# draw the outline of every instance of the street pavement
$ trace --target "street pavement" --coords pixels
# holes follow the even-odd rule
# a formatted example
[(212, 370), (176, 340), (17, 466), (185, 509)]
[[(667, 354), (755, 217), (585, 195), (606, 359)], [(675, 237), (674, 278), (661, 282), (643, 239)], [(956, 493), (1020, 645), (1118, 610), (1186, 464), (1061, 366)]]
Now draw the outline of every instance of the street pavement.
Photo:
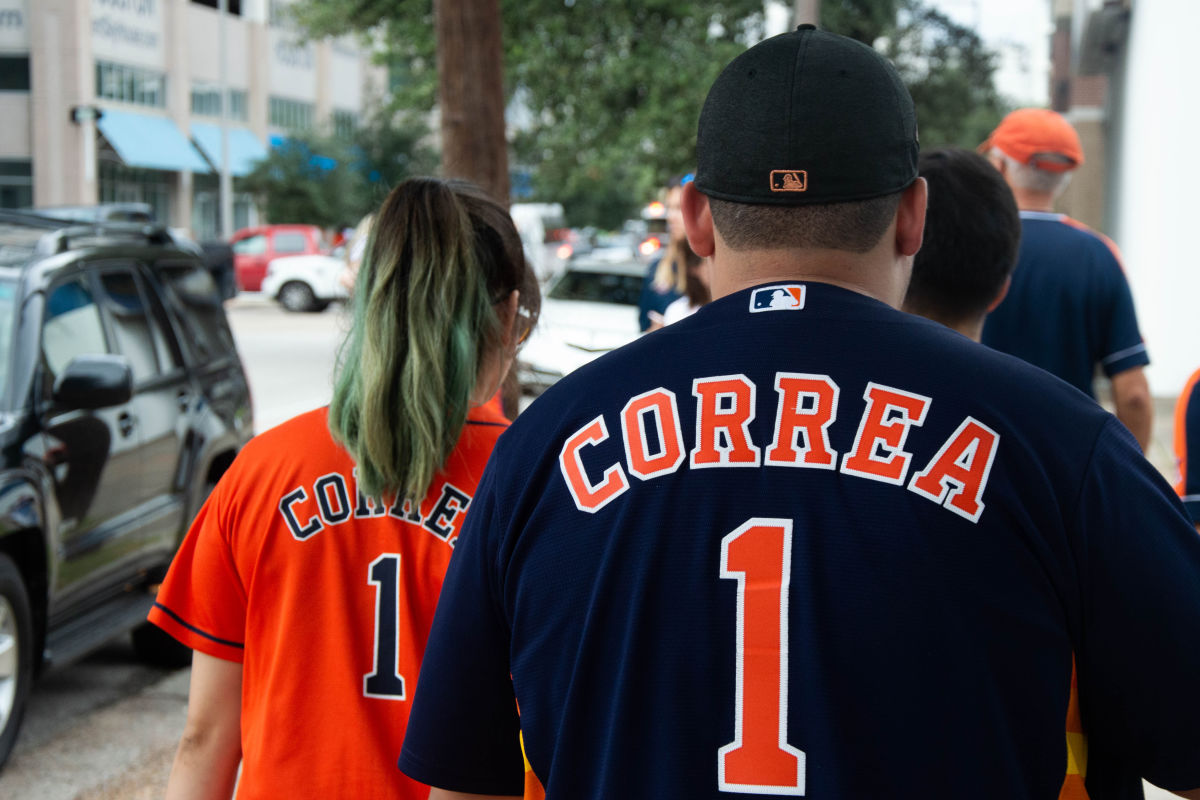
[(181, 669), (108, 706), (81, 716), (74, 723), (50, 739), (25, 747), (19, 741), (18, 749), (0, 777), (0, 797), (34, 800), (150, 800), (163, 797), (175, 749), (184, 725), (190, 669)]

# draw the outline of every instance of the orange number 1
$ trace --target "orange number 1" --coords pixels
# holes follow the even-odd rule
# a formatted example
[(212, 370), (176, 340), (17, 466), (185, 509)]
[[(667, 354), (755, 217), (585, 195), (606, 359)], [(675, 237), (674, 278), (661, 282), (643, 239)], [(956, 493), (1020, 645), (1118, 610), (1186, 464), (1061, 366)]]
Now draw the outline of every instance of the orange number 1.
[(738, 581), (736, 632), (735, 739), (718, 750), (718, 782), (720, 791), (760, 794), (805, 795), (805, 753), (787, 744), (788, 660), (788, 604), (792, 523), (790, 519), (752, 518), (722, 539), (721, 577)]

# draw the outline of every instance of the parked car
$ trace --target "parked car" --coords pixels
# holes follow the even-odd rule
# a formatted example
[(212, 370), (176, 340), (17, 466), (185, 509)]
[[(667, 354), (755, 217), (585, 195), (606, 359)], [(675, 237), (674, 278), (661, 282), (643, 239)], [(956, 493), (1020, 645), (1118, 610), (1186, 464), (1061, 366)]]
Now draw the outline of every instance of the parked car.
[(316, 225), (280, 224), (241, 229), (234, 234), (230, 243), (234, 251), (235, 273), (238, 288), (243, 291), (260, 291), (269, 263), (280, 256), (311, 254), (325, 254), (327, 249), (322, 230)]
[(0, 211), (0, 493), (0, 764), (13, 748), (33, 678), (47, 667), (72, 662), (118, 635), (131, 633), (136, 653), (158, 663), (186, 665), (190, 652), (145, 621), (159, 583), (200, 505), (253, 432), (249, 388), (216, 285), (198, 255), (177, 245), (166, 230), (141, 224), (77, 223)]
[(287, 311), (298, 312), (304, 311), (317, 312), (325, 310), (333, 301), (345, 299), (349, 294), (345, 284), (340, 278), (347, 264), (339, 248), (334, 255), (317, 254), (281, 257), (270, 261), (260, 291), (279, 302)]
[(519, 354), (517, 368), (518, 379), (525, 394), (538, 394), (568, 373), (599, 356), (633, 340), (639, 335), (638, 302), (646, 267), (629, 253), (625, 260), (592, 259), (584, 257), (572, 259), (550, 284), (543, 299), (539, 322), (532, 335)]
[(112, 202), (92, 205), (58, 206), (44, 206), (35, 208), (21, 209), (25, 212), (64, 221), (84, 223), (123, 222), (154, 223), (155, 219), (153, 208), (150, 204), (139, 202)]
[[(92, 205), (64, 206), (50, 206), (22, 209), (23, 212), (67, 222), (92, 223), (126, 222), (158, 225), (152, 205), (141, 202), (109, 202)], [(227, 243), (220, 241), (195, 242), (187, 232), (181, 229), (167, 229), (176, 245), (200, 255), (220, 289), (223, 298), (228, 299), (236, 295), (233, 252)]]

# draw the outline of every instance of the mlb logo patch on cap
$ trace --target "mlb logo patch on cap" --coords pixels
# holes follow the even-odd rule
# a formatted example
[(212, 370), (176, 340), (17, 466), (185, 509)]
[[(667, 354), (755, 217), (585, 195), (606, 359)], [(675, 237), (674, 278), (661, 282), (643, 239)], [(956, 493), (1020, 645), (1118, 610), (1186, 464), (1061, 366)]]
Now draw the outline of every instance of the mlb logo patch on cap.
[(772, 192), (807, 192), (807, 172), (803, 170), (773, 170), (770, 176)]
[(751, 295), (749, 311), (756, 312), (783, 310), (798, 310), (803, 309), (805, 301), (805, 286), (800, 284), (787, 284), (763, 287), (755, 290)]

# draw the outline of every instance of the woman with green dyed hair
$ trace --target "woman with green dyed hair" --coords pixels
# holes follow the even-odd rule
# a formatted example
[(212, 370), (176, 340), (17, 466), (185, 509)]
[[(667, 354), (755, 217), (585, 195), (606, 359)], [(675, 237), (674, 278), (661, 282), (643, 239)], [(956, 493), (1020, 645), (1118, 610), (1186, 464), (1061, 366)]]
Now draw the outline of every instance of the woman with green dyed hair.
[(239, 796), (425, 798), (428, 792), (396, 769), (417, 675), (441, 585), (462, 521), (494, 443), (508, 423), (492, 402), (538, 312), (539, 294), (508, 211), (469, 183), (413, 178), (393, 190), (376, 214), (354, 291), (352, 325), (340, 352), (332, 403), (255, 437), (236, 459), (197, 516), (161, 588), (151, 620), (194, 649), (188, 717), (167, 788), (167, 798), (229, 798), (236, 781)]

